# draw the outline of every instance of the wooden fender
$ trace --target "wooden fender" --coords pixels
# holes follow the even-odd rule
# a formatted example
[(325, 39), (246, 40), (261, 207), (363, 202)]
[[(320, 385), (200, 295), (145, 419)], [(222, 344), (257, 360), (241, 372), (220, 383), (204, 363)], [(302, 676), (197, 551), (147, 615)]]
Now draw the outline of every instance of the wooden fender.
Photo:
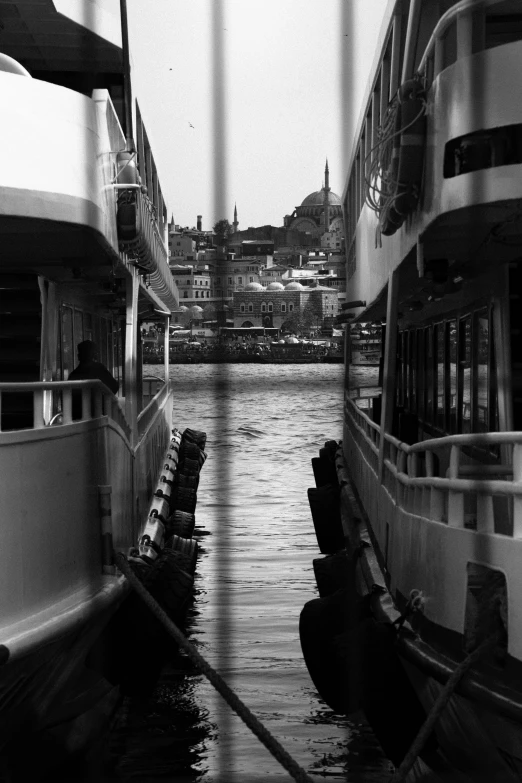
[(400, 135), (400, 149), (398, 173), (398, 186), (394, 206), (398, 214), (404, 217), (413, 211), (418, 202), (423, 171), (424, 154), (426, 131), (426, 117), (424, 109), (424, 92), (419, 81), (414, 79), (406, 82), (401, 86), (400, 93), (401, 99), (402, 131)]
[(328, 484), (317, 488), (309, 488), (307, 491), (314, 527), (319, 548), (322, 554), (333, 554), (339, 550), (344, 548), (345, 544), (340, 512), (339, 495), (339, 488)]
[(350, 589), (342, 589), (329, 596), (312, 600), (306, 603), (300, 615), (299, 630), (302, 652), (310, 676), (320, 696), (335, 713), (348, 715), (359, 709), (362, 695), (361, 688), (361, 669), (359, 636), (357, 630), (369, 610), (366, 602), (354, 596)]

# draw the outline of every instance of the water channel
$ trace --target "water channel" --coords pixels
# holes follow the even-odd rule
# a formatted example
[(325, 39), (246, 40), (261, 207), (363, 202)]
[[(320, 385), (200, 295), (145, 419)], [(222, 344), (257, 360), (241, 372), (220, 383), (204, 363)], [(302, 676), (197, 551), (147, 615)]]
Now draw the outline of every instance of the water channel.
[[(342, 364), (278, 365), (200, 365), (175, 366), (170, 370), (175, 392), (175, 424), (181, 429), (188, 427), (206, 430), (208, 458), (201, 473), (196, 518), (200, 546), (195, 585), (195, 601), (186, 623), (189, 638), (296, 760), (317, 780), (378, 783), (390, 768), (363, 719), (352, 721), (333, 713), (317, 695), (302, 658), (298, 631), (299, 615), (305, 602), (317, 596), (312, 562), (319, 554), (306, 494), (307, 487), (315, 486), (310, 460), (328, 440), (342, 438)], [(184, 656), (176, 656), (166, 667), (151, 700), (140, 708), (132, 705), (113, 741), (114, 766), (109, 780), (157, 781), (170, 779), (187, 783), (255, 783), (292, 779)], [(358, 385), (375, 385), (377, 368), (360, 368), (355, 372)], [(146, 374), (162, 372), (158, 366), (147, 366)]]

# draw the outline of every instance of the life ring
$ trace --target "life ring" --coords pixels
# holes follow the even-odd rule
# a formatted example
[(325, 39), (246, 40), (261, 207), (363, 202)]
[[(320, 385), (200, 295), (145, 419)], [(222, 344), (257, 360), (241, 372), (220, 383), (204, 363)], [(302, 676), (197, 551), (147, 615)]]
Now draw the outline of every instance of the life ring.
[(425, 94), (421, 83), (415, 78), (404, 83), (400, 88), (402, 125), (402, 131), (400, 135), (400, 149), (398, 171), (398, 184), (397, 191), (394, 201), (394, 209), (404, 218), (413, 211), (417, 204), (419, 199), (423, 170), (425, 141), (426, 133)]

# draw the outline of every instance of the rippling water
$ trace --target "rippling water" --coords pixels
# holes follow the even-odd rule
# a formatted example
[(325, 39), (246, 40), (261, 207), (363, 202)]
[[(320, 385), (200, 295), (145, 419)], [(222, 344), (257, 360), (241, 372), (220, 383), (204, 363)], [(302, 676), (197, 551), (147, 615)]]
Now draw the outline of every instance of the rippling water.
[[(342, 393), (343, 365), (231, 365), (183, 365), (171, 369), (175, 392), (174, 422), (179, 429), (187, 427), (206, 430), (208, 457), (201, 474), (196, 513), (197, 528), (203, 533), (196, 577), (196, 600), (188, 621), (188, 637), (288, 751), (317, 780), (377, 782), (389, 768), (365, 723), (353, 723), (334, 713), (319, 699), (302, 658), (298, 629), (300, 611), (307, 601), (317, 596), (312, 560), (319, 555), (305, 490), (315, 484), (310, 461), (327, 440), (342, 438)], [(255, 783), (259, 781), (291, 781), (290, 776), (231, 711), (202, 675), (182, 656), (166, 668), (151, 703), (138, 715), (129, 716), (137, 728), (117, 765), (117, 777), (143, 781), (165, 779), (211, 783)], [(360, 383), (373, 382), (372, 369), (362, 368)], [(144, 372), (158, 374), (159, 368), (150, 366)]]

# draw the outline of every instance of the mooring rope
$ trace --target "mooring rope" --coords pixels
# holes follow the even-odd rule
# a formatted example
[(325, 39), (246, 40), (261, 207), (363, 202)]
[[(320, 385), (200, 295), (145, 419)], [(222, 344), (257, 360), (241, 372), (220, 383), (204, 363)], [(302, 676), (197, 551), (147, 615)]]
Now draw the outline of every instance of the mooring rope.
[(459, 683), (470, 667), (480, 659), (499, 639), (498, 633), (486, 639), (457, 666), (450, 676), (434, 702), (428, 715), (406, 755), (400, 765), (391, 778), (389, 783), (404, 783), (405, 779), (423, 748), (425, 743)]
[(299, 783), (315, 783), (305, 770), (301, 768), (298, 764), (282, 746), (278, 741), (239, 698), (221, 677), (193, 646), (143, 585), (129, 565), (125, 556), (121, 553), (115, 553), (115, 563), (137, 593), (170, 634), (236, 713), (265, 746), (274, 757), (289, 773)]

